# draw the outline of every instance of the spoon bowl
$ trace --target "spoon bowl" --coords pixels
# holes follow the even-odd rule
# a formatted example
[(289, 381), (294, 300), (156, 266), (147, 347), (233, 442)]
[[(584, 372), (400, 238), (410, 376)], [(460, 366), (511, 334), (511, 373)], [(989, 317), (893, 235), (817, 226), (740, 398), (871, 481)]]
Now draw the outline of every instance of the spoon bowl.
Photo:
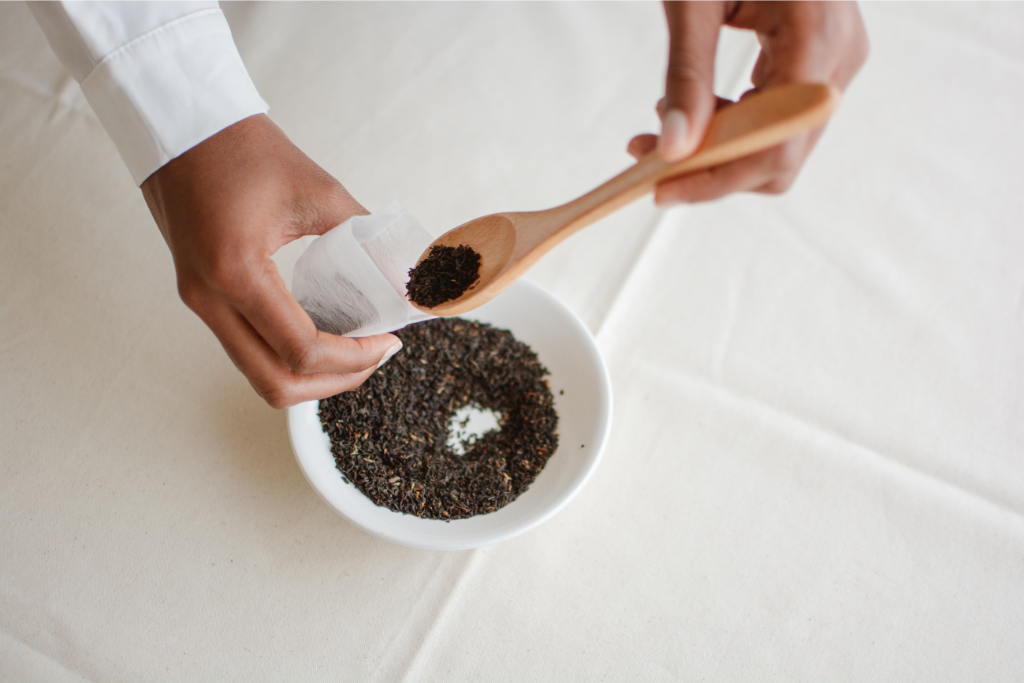
[(456, 299), (431, 307), (415, 305), (422, 310), (437, 316), (459, 315), (484, 304), (514, 282), (545, 254), (570, 235), (651, 191), (663, 180), (719, 165), (772, 147), (823, 124), (839, 103), (839, 92), (826, 84), (789, 84), (755, 93), (716, 112), (701, 145), (693, 155), (677, 162), (665, 161), (656, 151), (644, 156), (634, 165), (590, 192), (566, 204), (543, 211), (498, 213), (472, 220), (442, 235), (427, 248), (417, 263), (422, 262), (434, 246), (469, 246), (481, 256), (479, 279)]
[[(464, 244), (470, 245), (481, 257), (479, 279), (470, 289), (478, 296), (502, 282), (501, 275), (506, 272), (517, 243), (517, 236), (515, 214), (494, 214), (475, 219), (449, 231), (433, 242), (431, 246), (442, 246), (457, 247)], [(434, 315), (443, 316), (456, 315), (471, 309), (464, 307), (466, 295), (439, 305), (429, 309)], [(510, 282), (503, 285), (479, 304), (485, 303), (507, 286)], [(420, 257), (421, 262), (426, 254)]]

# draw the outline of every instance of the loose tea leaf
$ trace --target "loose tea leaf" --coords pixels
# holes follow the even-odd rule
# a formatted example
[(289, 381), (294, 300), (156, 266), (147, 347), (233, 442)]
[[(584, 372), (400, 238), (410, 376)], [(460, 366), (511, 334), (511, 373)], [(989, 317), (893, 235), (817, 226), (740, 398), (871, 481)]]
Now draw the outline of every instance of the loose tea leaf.
[(409, 270), (410, 279), (407, 285), (407, 291), (412, 302), (425, 307), (433, 307), (457, 298), (470, 288), (478, 280), (481, 260), (480, 254), (465, 244), (454, 247), (437, 245), (432, 247), (430, 253), (415, 267)]
[[(531, 484), (558, 446), (557, 418), (550, 389), (544, 378), (548, 373), (533, 351), (507, 331), (459, 318), (440, 318), (413, 325), (396, 332), (405, 347), (357, 389), (320, 401), (321, 426), (330, 437), (337, 465), (345, 480), (352, 483), (378, 505), (425, 518), (451, 520), (492, 512), (511, 502)], [(470, 404), (502, 415), (499, 429), (484, 433), (459, 456), (448, 444), (448, 429), (455, 412)]]

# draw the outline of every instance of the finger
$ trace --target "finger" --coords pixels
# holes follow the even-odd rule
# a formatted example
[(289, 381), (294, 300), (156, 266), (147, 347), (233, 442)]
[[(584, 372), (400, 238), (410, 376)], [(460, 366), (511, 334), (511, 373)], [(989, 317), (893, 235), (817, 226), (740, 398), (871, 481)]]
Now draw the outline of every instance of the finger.
[(241, 313), (233, 309), (229, 303), (212, 295), (206, 303), (196, 311), (217, 337), (233, 362), (246, 377), (257, 393), (273, 407), (282, 408), (306, 401), (329, 397), (358, 387), (377, 369), (378, 365), (348, 373), (322, 373), (300, 374), (291, 369), (261, 337)]
[(805, 135), (765, 151), (703, 171), (671, 179), (658, 185), (655, 192), (655, 202), (662, 207), (680, 203), (693, 203), (715, 200), (733, 192), (743, 191), (777, 193), (784, 191), (791, 185), (816, 136)]
[(299, 374), (360, 372), (376, 366), (388, 351), (400, 343), (393, 335), (378, 335), (360, 338), (349, 338), (318, 331), (312, 321), (287, 290), (273, 262), (268, 261), (256, 266), (240, 265), (237, 277), (229, 277), (229, 285), (220, 287), (228, 302), (241, 313), (258, 334), (291, 369)]
[(659, 106), (662, 111), (662, 133), (659, 139), (658, 150), (665, 159), (674, 161), (685, 157), (693, 152), (702, 140), (715, 107), (716, 98), (713, 91), (714, 63), (719, 30), (725, 19), (725, 7), (721, 2), (665, 2), (665, 8), (670, 34), (669, 59), (664, 103)]
[[(783, 150), (783, 158), (775, 160), (780, 166), (780, 172), (761, 185), (756, 187), (751, 191), (764, 194), (781, 194), (788, 190), (795, 180), (806, 160), (810, 155), (824, 131), (827, 123), (792, 141), (792, 146), (787, 150)], [(785, 156), (787, 151), (789, 155), (788, 160)]]
[[(716, 112), (724, 107), (736, 103), (733, 101), (716, 95), (715, 100), (716, 100), (715, 109)], [(655, 107), (656, 112), (660, 118), (664, 117), (666, 98), (662, 97), (658, 101)], [(756, 91), (751, 90), (744, 94), (744, 96), (751, 94)]]
[(627, 146), (627, 152), (634, 157), (638, 159), (643, 156), (651, 152), (656, 148), (658, 136), (651, 134), (643, 134), (633, 137)]
[(867, 58), (868, 46), (867, 36), (856, 2), (803, 2), (783, 4), (741, 3), (736, 13), (727, 21), (732, 27), (755, 30), (763, 49), (752, 73), (752, 81), (758, 89), (793, 82), (826, 82), (844, 90)]
[[(652, 152), (657, 149), (659, 136), (651, 134), (640, 134), (631, 139), (627, 146), (627, 152), (631, 155), (638, 159)], [(715, 110), (717, 111), (728, 105), (735, 104), (730, 100), (716, 97), (716, 101)], [(661, 117), (664, 113), (663, 109), (665, 98), (661, 98), (656, 106), (656, 110)]]
[(299, 213), (299, 235), (321, 235), (355, 216), (370, 215), (369, 211), (358, 202), (339, 182), (314, 163), (315, 171), (322, 175), (322, 185), (320, 191), (312, 195), (314, 200), (308, 201), (302, 208), (307, 210)]

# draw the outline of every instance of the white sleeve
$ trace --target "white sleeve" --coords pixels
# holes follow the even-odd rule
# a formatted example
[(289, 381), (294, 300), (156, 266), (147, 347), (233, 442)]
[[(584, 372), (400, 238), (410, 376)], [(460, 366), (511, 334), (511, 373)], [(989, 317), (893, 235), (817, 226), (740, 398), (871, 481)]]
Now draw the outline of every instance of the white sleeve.
[(268, 110), (244, 67), (225, 18), (217, 2), (29, 2), (29, 6), (54, 52), (80, 85), (87, 100), (115, 144), (137, 185), (172, 159), (233, 123)]

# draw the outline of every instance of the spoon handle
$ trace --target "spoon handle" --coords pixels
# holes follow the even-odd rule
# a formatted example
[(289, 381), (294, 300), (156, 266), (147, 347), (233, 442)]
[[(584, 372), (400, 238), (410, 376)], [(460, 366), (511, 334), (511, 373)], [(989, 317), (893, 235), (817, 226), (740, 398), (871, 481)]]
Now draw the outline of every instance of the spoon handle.
[(656, 151), (641, 158), (636, 164), (592, 191), (567, 204), (552, 210), (565, 215), (568, 220), (559, 233), (557, 241), (622, 207), (649, 192), (662, 180), (719, 165), (772, 147), (822, 124), (839, 103), (839, 92), (830, 86), (822, 84), (792, 84), (772, 88), (749, 96), (718, 111), (713, 117), (703, 142), (696, 152), (688, 158), (675, 162), (664, 161)]

